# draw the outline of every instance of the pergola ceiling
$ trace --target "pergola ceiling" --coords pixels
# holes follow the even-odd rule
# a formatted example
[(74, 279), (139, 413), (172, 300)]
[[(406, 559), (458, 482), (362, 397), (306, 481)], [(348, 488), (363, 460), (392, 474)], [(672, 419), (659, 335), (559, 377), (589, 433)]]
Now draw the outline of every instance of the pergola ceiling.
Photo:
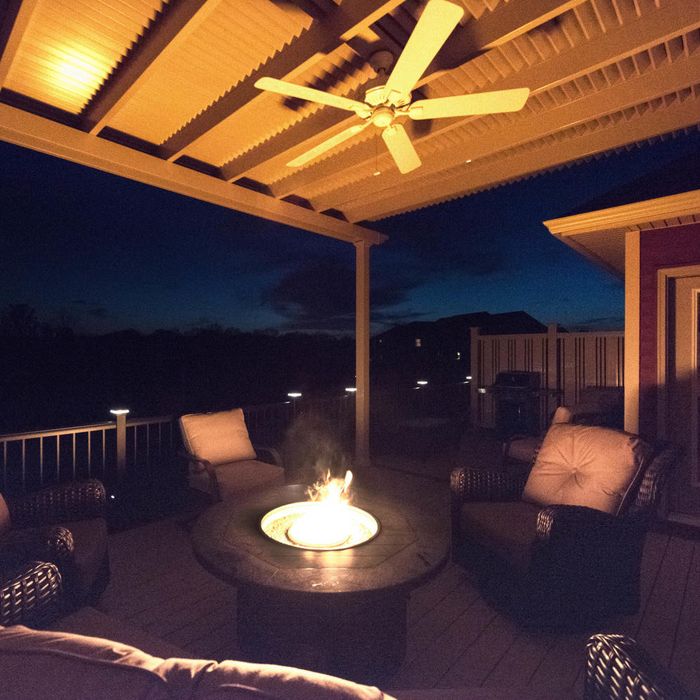
[(429, 98), (522, 87), (532, 90), (525, 107), (516, 113), (404, 123), (423, 164), (408, 174), (400, 175), (373, 125), (306, 166), (291, 169), (285, 163), (359, 121), (355, 114), (330, 107), (295, 101), (253, 87), (263, 75), (362, 99), (364, 85), (376, 76), (368, 58), (382, 48), (399, 56), (425, 4), (416, 0), (223, 0), (7, 0), (0, 32), (0, 138), (164, 186), (237, 208), (266, 208), (298, 226), (349, 240), (381, 240), (374, 232), (345, 223), (377, 219), (444, 201), (696, 126), (700, 121), (700, 8), (695, 0), (452, 0), (465, 8), (464, 18), (418, 83), (421, 96)]

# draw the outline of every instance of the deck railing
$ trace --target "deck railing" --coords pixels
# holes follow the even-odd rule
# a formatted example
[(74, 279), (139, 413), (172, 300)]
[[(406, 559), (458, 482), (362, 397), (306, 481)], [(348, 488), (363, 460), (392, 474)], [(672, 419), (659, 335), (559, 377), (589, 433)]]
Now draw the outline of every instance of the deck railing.
[[(87, 425), (0, 435), (0, 484), (2, 492), (19, 493), (54, 483), (68, 482), (95, 476), (108, 484), (155, 474), (159, 470), (177, 471), (180, 467), (177, 454), (180, 438), (177, 422), (172, 416), (132, 419), (117, 415), (117, 420)], [(340, 397), (315, 400), (292, 400), (281, 403), (245, 407), (244, 411), (251, 439), (255, 444), (279, 447), (288, 428), (298, 416), (314, 412), (323, 417), (335, 428), (350, 434), (354, 425), (355, 402), (351, 393)]]
[[(89, 477), (96, 477), (110, 484), (120, 478), (119, 471), (152, 470), (160, 467), (172, 457), (174, 439), (172, 416), (127, 420), (124, 425), (123, 435), (119, 435), (118, 420), (87, 425), (9, 434), (0, 436), (0, 472), (3, 491), (21, 492), (53, 483), (61, 483)], [(123, 464), (119, 464), (119, 443), (125, 447)]]

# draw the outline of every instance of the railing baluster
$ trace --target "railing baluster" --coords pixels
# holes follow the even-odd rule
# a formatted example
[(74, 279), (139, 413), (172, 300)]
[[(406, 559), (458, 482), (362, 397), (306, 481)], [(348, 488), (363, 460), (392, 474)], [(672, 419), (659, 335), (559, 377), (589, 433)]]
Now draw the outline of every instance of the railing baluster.
[(22, 489), (24, 490), (26, 487), (26, 439), (22, 439), (22, 460), (21, 464), (22, 472)]
[(72, 433), (72, 469), (73, 481), (76, 477), (76, 433)]
[(92, 431), (87, 431), (87, 466), (88, 476), (92, 476), (92, 453), (91, 446), (92, 440), (93, 434), (92, 436)]
[(39, 482), (42, 487), (44, 482), (43, 473), (44, 472), (43, 465), (43, 457), (44, 437), (40, 435), (39, 442), (40, 447), (39, 466)]

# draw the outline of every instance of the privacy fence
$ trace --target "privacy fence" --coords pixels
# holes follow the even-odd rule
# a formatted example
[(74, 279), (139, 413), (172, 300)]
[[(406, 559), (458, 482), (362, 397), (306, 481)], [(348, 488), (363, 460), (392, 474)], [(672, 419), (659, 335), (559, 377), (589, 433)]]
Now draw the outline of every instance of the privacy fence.
[(545, 334), (481, 335), (478, 329), (472, 328), (471, 347), (471, 367), (472, 379), (471, 408), (472, 424), (479, 427), (493, 428), (495, 420), (495, 394), (490, 390), (499, 372), (510, 371), (527, 371), (540, 373), (540, 426), (546, 426), (553, 411), (560, 405), (573, 405), (579, 401), (582, 390), (588, 386), (611, 387), (623, 386), (624, 368), (624, 332), (584, 332), (578, 333), (558, 332), (554, 323)]

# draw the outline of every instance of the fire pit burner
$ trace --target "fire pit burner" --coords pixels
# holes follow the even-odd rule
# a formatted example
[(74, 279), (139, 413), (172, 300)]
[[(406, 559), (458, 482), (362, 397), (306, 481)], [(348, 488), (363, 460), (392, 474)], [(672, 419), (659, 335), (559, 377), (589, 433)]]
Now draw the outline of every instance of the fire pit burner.
[(347, 549), (369, 541), (377, 535), (380, 529), (378, 520), (368, 512), (351, 505), (330, 506), (323, 502), (312, 501), (287, 504), (274, 509), (264, 515), (260, 523), (261, 530), (271, 539), (289, 546), (305, 549), (325, 551)]

